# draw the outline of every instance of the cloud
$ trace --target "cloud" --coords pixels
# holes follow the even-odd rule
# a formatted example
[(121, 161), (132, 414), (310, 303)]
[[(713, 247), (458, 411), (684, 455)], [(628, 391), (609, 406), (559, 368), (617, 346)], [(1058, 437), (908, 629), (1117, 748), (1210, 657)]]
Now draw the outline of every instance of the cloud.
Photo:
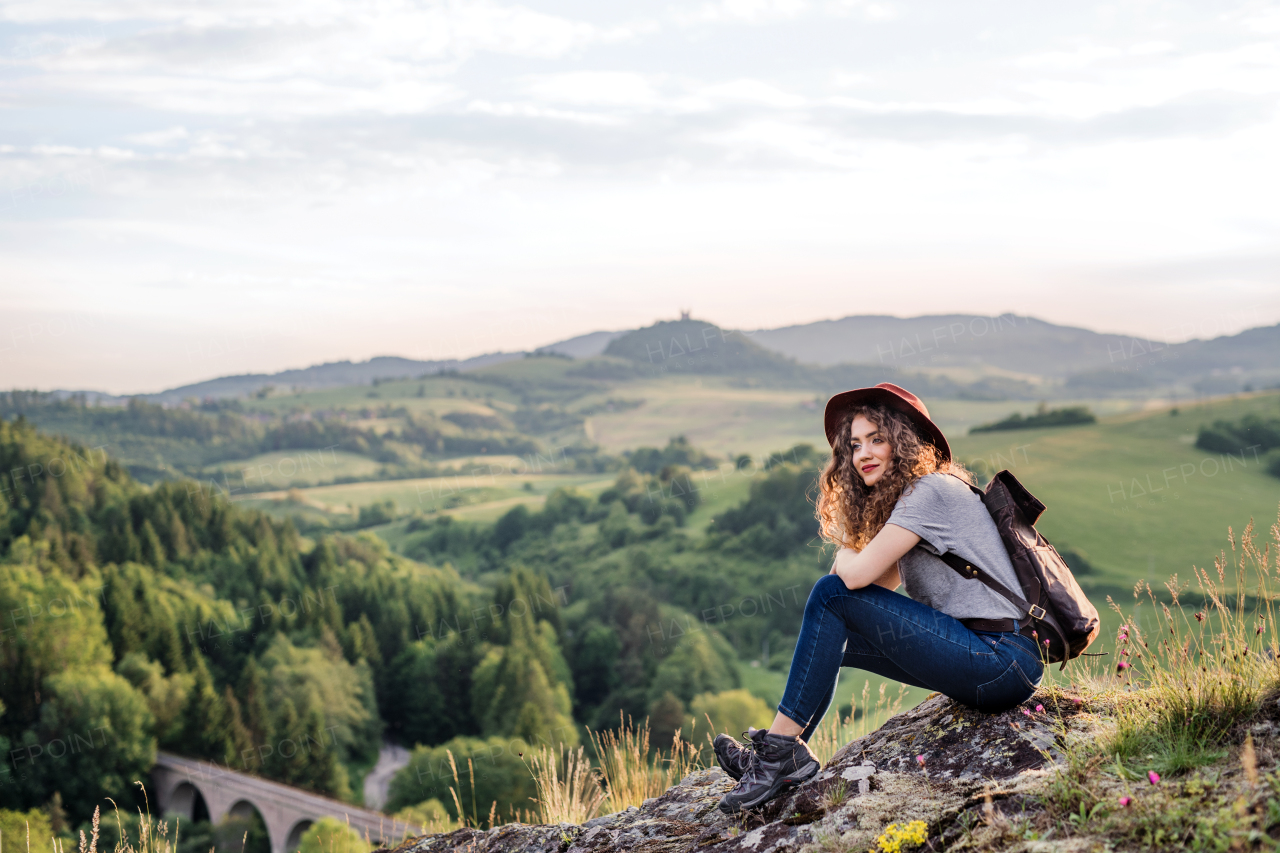
[(686, 26), (698, 24), (727, 23), (760, 24), (799, 17), (813, 8), (809, 0), (716, 0), (684, 10), (676, 12), (672, 17), (678, 24)]
[(945, 109), (938, 105), (909, 105), (873, 106), (863, 102), (837, 101), (835, 105), (812, 111), (815, 125), (828, 127), (850, 136), (911, 142), (976, 141), (1020, 137), (1036, 142), (1063, 145), (1103, 144), (1117, 141), (1165, 139), (1192, 136), (1216, 136), (1271, 122), (1277, 113), (1275, 99), (1224, 92), (1198, 92), (1150, 106), (1137, 106), (1083, 118), (1047, 115), (1028, 110), (976, 111), (969, 109)]
[[(731, 282), (707, 300), (736, 305), (743, 281), (757, 282), (760, 307), (779, 282), (807, 281), (817, 302), (851, 281), (947, 281), (956, 267), (972, 282), (1004, 281), (1013, 294), (1045, 269), (1123, 269), (1128, 283), (1185, 255), (1208, 259), (1187, 280), (1267, 287), (1264, 264), (1235, 265), (1232, 256), (1267, 258), (1276, 231), (1274, 150), (1279, 146), (1280, 51), (1273, 12), (1247, 0), (1166, 6), (1158, 17), (1128, 7), (906, 0), (696, 0), (692, 3), (559, 0), (0, 0), (0, 104), (6, 131), (0, 142), (0, 261), (10, 273), (6, 299), (43, 293), (59, 303), (134, 300), (158, 316), (191, 308), (172, 293), (202, 294), (197, 312), (218, 312), (216, 295), (230, 286), (311, 318), (341, 317), (368, 292), (375, 307), (392, 298), (439, 322), (514, 302), (509, 294), (563, 280), (582, 284), (565, 301), (587, 316), (604, 283), (624, 282), (626, 306), (704, 293), (702, 281)], [(340, 290), (346, 281), (362, 292), (306, 313), (299, 292)]]
[(526, 81), (525, 90), (534, 98), (544, 102), (605, 107), (652, 108), (663, 104), (664, 100), (651, 80), (644, 75), (631, 72), (605, 71), (580, 71), (533, 76)]

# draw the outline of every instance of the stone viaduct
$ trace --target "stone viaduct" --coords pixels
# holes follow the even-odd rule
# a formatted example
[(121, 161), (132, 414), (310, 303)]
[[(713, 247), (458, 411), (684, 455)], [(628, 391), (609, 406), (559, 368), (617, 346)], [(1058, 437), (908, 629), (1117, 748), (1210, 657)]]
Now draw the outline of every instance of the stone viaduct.
[(228, 769), (215, 764), (158, 751), (152, 776), (159, 807), (163, 813), (175, 813), (192, 820), (198, 794), (203, 800), (213, 824), (220, 823), (228, 817), (250, 817), (255, 810), (262, 818), (269, 834), (272, 853), (286, 853), (297, 848), (303, 834), (317, 819), (330, 816), (350, 825), (352, 829), (376, 843), (393, 845), (402, 839), (419, 833), (419, 828), (385, 815), (285, 785)]

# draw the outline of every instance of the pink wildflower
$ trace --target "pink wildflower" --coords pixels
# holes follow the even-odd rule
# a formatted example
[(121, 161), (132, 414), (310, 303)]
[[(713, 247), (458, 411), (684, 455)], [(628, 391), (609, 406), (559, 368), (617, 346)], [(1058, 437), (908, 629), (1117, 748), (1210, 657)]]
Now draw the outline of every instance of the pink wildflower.
[(916, 760), (920, 766), (924, 766), (925, 762), (925, 756), (921, 754), (916, 756)]
[(1160, 782), (1160, 776), (1154, 771), (1149, 771), (1148, 777), (1150, 784), (1154, 785)]
[(1044, 713), (1046, 708), (1041, 704), (1037, 704), (1034, 710), (1038, 713)]
[(1122, 660), (1118, 662), (1117, 667), (1118, 670), (1123, 670), (1129, 668), (1130, 664), (1126, 661)]
[(1027, 709), (1025, 708), (1021, 708), (1023, 709), (1020, 709), (1023, 714), (1029, 717), (1031, 716), (1031, 712)]
[(1120, 806), (1128, 808), (1132, 803), (1132, 797), (1128, 796), (1122, 796), (1119, 798)]

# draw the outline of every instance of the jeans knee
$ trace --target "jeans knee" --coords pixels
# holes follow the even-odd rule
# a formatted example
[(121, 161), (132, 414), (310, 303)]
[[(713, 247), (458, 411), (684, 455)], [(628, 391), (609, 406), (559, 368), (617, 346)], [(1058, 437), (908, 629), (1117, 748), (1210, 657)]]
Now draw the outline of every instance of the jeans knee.
[(816, 582), (814, 588), (815, 593), (820, 593), (825, 597), (835, 592), (847, 592), (849, 591), (844, 582), (840, 577), (834, 574), (827, 574)]
[(843, 581), (837, 576), (829, 573), (817, 581), (812, 589), (806, 605), (806, 612), (815, 607), (823, 607), (835, 595), (849, 592)]

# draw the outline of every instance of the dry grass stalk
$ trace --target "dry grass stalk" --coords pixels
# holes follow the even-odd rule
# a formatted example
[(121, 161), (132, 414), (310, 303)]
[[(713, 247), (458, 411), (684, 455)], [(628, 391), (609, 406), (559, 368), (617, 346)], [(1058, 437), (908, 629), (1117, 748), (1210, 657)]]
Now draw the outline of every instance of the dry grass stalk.
[(597, 815), (607, 796), (582, 747), (575, 750), (565, 749), (561, 755), (545, 747), (530, 757), (531, 770), (537, 789), (537, 810), (539, 821), (545, 824), (571, 823), (580, 824)]
[(1251, 787), (1256, 787), (1259, 781), (1259, 775), (1257, 767), (1257, 758), (1253, 740), (1252, 733), (1247, 733), (1241, 752), (1241, 758), (1242, 768)]
[(630, 806), (639, 806), (647, 799), (658, 796), (699, 766), (699, 750), (692, 744), (682, 739), (680, 730), (676, 730), (670, 749), (665, 757), (660, 753), (651, 754), (647, 719), (640, 727), (620, 717), (620, 727), (617, 731), (589, 732), (605, 782), (606, 806), (610, 813), (621, 811)]
[[(1164, 775), (1181, 773), (1223, 758), (1229, 735), (1235, 726), (1255, 713), (1261, 699), (1280, 684), (1280, 637), (1275, 626), (1275, 570), (1280, 567), (1280, 521), (1269, 528), (1275, 540), (1261, 549), (1256, 545), (1252, 520), (1239, 535), (1229, 529), (1230, 553), (1220, 551), (1211, 570), (1192, 566), (1197, 596), (1188, 601), (1187, 585), (1174, 574), (1164, 586), (1168, 595), (1160, 596), (1143, 580), (1134, 585), (1135, 607), (1126, 611), (1108, 597), (1108, 601), (1123, 623), (1116, 636), (1114, 657), (1093, 659), (1083, 668), (1073, 664), (1072, 685), (1105, 700), (1115, 726), (1097, 747), (1120, 762), (1135, 779), (1147, 768)], [(1105, 661), (1106, 675), (1097, 671), (1097, 664)]]

